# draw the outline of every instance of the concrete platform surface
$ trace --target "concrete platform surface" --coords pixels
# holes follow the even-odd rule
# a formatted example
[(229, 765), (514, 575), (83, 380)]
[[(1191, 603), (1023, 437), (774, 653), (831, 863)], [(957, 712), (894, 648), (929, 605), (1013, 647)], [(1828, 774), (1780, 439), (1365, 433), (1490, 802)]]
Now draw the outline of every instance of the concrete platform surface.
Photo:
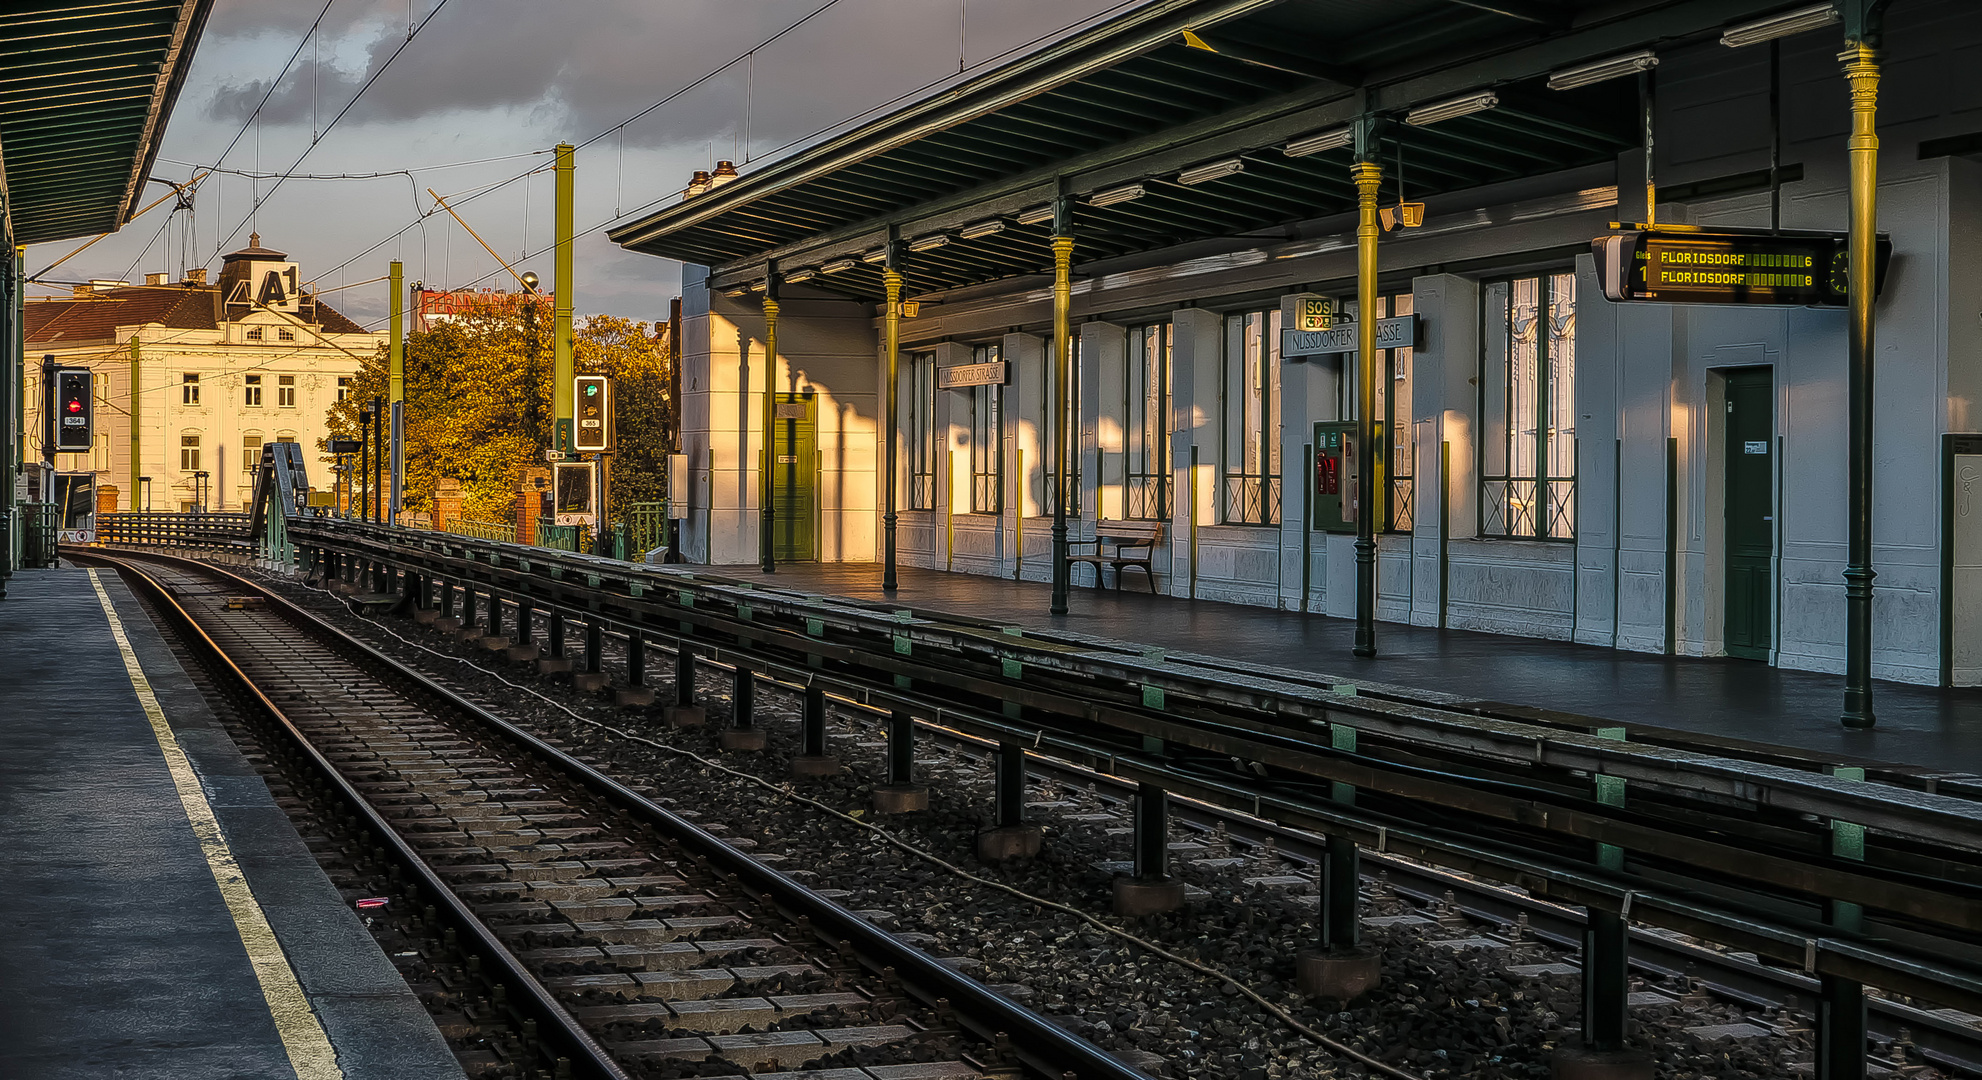
[(316, 863), (254, 769), (244, 760), (118, 576), (96, 572), (166, 729), (155, 728), (88, 570), (58, 569), (17, 572), (0, 609), (0, 837), (0, 1049), (0, 1077), (73, 1078), (462, 1078), (463, 1072), (422, 1006)]
[(1024, 627), (1050, 628), (1320, 674), (1338, 681), (1384, 683), (1491, 701), (1792, 747), (1847, 758), (1878, 760), (1982, 774), (1982, 689), (1945, 689), (1879, 681), (1873, 691), (1878, 727), (1863, 732), (1844, 729), (1838, 722), (1842, 701), (1842, 676), (1780, 669), (1740, 659), (1669, 657), (1531, 638), (1378, 622), (1378, 657), (1365, 659), (1352, 656), (1353, 620), (1137, 592), (1135, 577), (1126, 591), (1074, 588), (1067, 616), (1051, 617), (1049, 584), (901, 567), (897, 592), (883, 593), (878, 563), (793, 563), (766, 575), (753, 565), (708, 568), (709, 573), (757, 584), (942, 611)]

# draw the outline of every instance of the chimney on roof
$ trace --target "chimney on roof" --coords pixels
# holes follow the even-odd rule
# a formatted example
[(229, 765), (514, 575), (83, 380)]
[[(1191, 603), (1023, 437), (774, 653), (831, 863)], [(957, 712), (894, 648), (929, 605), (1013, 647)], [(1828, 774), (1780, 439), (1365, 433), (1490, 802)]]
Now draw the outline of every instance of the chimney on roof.
[(713, 189), (738, 179), (738, 174), (733, 162), (726, 160), (717, 161), (716, 168), (709, 178), (708, 188)]
[(206, 285), (207, 271), (205, 267), (186, 270), (182, 282), (187, 285)]
[(703, 170), (696, 170), (683, 194), (684, 201), (700, 195), (709, 189), (711, 179), (709, 173)]
[(87, 299), (91, 297), (95, 291), (94, 286), (87, 284), (81, 284), (77, 285), (72, 285), (72, 299)]
[(146, 274), (145, 283), (146, 287), (161, 286), (169, 284), (170, 276), (169, 272), (151, 272)]

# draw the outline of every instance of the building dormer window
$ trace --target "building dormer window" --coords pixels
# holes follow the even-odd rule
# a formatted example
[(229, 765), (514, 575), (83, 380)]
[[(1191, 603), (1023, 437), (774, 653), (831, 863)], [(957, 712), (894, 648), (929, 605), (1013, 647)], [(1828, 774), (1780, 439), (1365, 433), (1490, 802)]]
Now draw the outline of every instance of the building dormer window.
[(284, 327), (277, 330), (278, 340), (284, 342), (293, 342), (297, 340), (295, 330)]
[(250, 407), (260, 407), (262, 403), (262, 376), (255, 374), (244, 375), (244, 405)]
[(260, 327), (250, 327), (245, 332), (245, 340), (257, 342), (262, 341), (264, 337), (264, 330)]

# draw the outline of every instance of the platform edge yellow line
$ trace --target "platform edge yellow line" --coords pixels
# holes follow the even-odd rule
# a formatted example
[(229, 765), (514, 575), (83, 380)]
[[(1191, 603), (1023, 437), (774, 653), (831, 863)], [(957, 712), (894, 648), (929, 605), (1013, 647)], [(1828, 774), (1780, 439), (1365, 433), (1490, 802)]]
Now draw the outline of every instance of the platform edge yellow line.
[(87, 570), (131, 682), (157, 740), (185, 812), (245, 948), (273, 1020), (298, 1080), (342, 1080), (343, 1074), (331, 1044), (227, 842), (199, 780), (170, 727), (96, 569)]

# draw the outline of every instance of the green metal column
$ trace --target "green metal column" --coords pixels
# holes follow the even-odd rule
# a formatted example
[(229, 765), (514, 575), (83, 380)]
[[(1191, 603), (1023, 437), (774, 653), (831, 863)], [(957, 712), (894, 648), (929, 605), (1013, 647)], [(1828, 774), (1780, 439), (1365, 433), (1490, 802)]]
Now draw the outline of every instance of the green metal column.
[(573, 203), (575, 147), (562, 142), (555, 149), (554, 274), (554, 352), (553, 387), (554, 447), (561, 451), (570, 452), (574, 413), (572, 341), (573, 282)]
[(389, 376), (388, 397), (390, 404), (389, 443), (388, 457), (389, 489), (386, 520), (396, 525), (402, 498), (405, 426), (404, 385), (404, 343), (403, 336), (404, 310), (403, 265), (398, 259), (389, 263), (390, 316), (389, 337)]
[(763, 573), (775, 572), (776, 441), (775, 377), (777, 366), (777, 328), (780, 311), (778, 276), (774, 266), (767, 276), (762, 310), (765, 323), (762, 483), (760, 501), (760, 566)]
[(1374, 623), (1376, 559), (1375, 515), (1379, 500), (1376, 488), (1376, 458), (1379, 451), (1375, 434), (1376, 382), (1376, 313), (1378, 301), (1378, 237), (1380, 233), (1377, 212), (1382, 170), (1376, 159), (1380, 149), (1374, 117), (1358, 120), (1355, 129), (1355, 161), (1350, 170), (1358, 195), (1358, 253), (1357, 372), (1358, 376), (1357, 457), (1357, 538), (1355, 542), (1356, 588), (1353, 654), (1360, 657), (1376, 656)]
[(139, 478), (142, 474), (141, 463), (141, 441), (142, 359), (139, 332), (134, 329), (129, 345), (130, 365), (129, 439), (128, 446), (129, 470), (129, 489), (127, 499), (127, 508), (134, 511), (139, 509), (138, 500)]
[[(1067, 507), (1068, 407), (1070, 359), (1071, 262), (1073, 249), (1071, 199), (1063, 195), (1055, 201), (1052, 246), (1054, 257), (1054, 342), (1051, 355), (1053, 374), (1052, 418), (1049, 422), (1054, 435), (1053, 475), (1055, 493), (1052, 532), (1052, 589), (1049, 613), (1062, 616), (1068, 612), (1069, 581)], [(1023, 505), (1018, 508), (1019, 520), (1023, 520)]]
[(900, 243), (891, 235), (887, 246), (883, 281), (885, 292), (884, 328), (885, 374), (885, 497), (883, 515), (883, 589), (891, 592), (898, 587), (896, 533), (898, 518), (897, 502), (899, 423), (898, 389), (900, 312), (904, 279), (900, 270)]
[(1846, 597), (1847, 607), (1845, 691), (1841, 723), (1850, 728), (1869, 728), (1875, 725), (1871, 680), (1873, 593), (1873, 493), (1874, 309), (1878, 139), (1874, 122), (1881, 65), (1876, 47), (1883, 0), (1848, 0), (1840, 6), (1845, 16), (1847, 48), (1840, 56), (1850, 86), (1852, 130), (1848, 143), (1850, 173), (1847, 361), (1848, 481)]

